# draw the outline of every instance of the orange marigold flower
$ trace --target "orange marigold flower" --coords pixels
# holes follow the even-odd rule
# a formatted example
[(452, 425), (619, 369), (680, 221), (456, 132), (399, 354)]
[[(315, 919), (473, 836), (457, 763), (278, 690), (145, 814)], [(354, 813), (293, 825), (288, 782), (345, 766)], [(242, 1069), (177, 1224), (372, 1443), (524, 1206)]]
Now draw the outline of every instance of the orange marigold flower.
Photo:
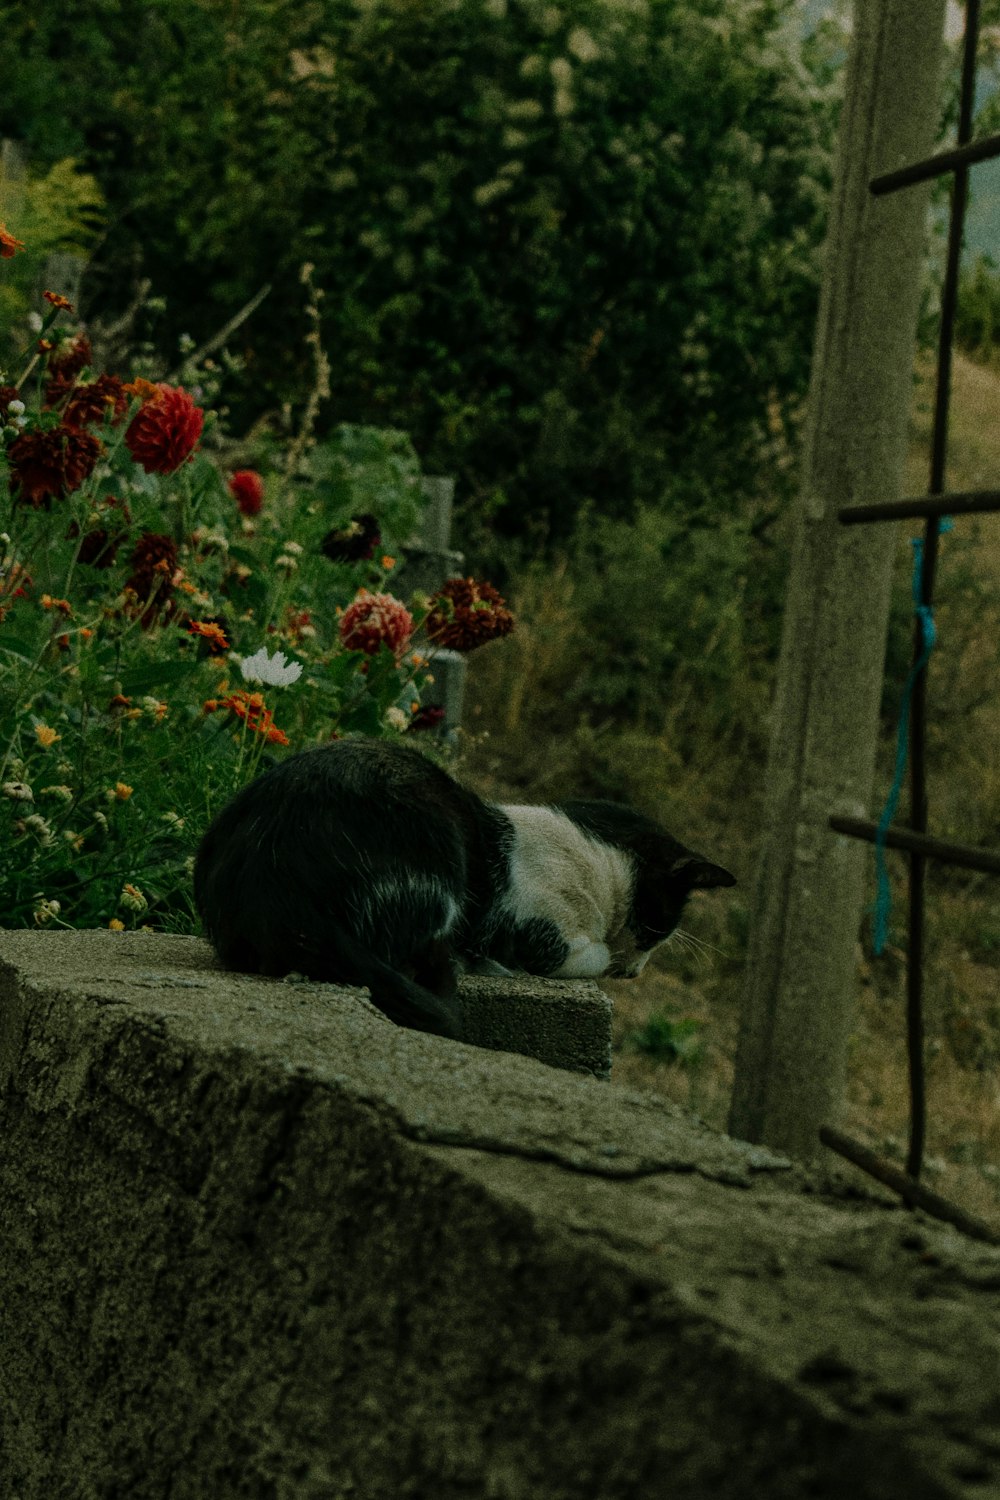
[(45, 290), (42, 297), (58, 310), (73, 312), (73, 306), (66, 297), (61, 294), (53, 292), (49, 290)]
[(266, 737), (270, 743), (289, 744), (287, 736), (275, 725), (271, 713), (266, 707), (263, 695), (257, 692), (249, 693), (242, 689), (236, 689), (224, 699), (219, 700), (213, 699), (207, 700), (203, 706), (203, 712), (214, 712), (220, 709), (229, 711), (236, 719), (246, 723), (251, 730)]
[(79, 630), (79, 633), (82, 639), (87, 640), (91, 639), (94, 633), (92, 629), (84, 627)]
[(187, 626), (188, 632), (202, 638), (209, 644), (214, 655), (229, 650), (229, 642), (224, 630), (218, 622), (212, 621), (190, 621)]
[(204, 412), (184, 389), (162, 382), (154, 387), (155, 395), (150, 396), (141, 390), (136, 393), (144, 396), (143, 404), (126, 431), (125, 442), (134, 460), (148, 473), (171, 474), (190, 457), (201, 435), (204, 422)]
[(47, 610), (52, 609), (57, 609), (67, 616), (72, 614), (72, 608), (70, 602), (64, 599), (58, 599), (48, 594), (42, 594), (41, 599), (42, 607)]
[(468, 578), (455, 578), (447, 581), (432, 599), (430, 612), (425, 623), (428, 638), (438, 647), (468, 652), (496, 638), (510, 633), (514, 625), (514, 619), (503, 598), (491, 584)]
[(125, 932), (125, 925), (119, 918), (113, 918), (109, 921), (108, 926), (109, 930), (120, 932)]
[(413, 631), (413, 618), (403, 603), (390, 594), (372, 594), (363, 589), (342, 616), (339, 626), (340, 639), (348, 649), (361, 651), (369, 655), (375, 654), (383, 643), (398, 657), (405, 651)]
[(384, 555), (381, 559), (382, 568), (388, 571), (392, 569), (396, 566), (396, 559), (389, 555)]
[(7, 231), (5, 224), (0, 223), (0, 258), (8, 259), (13, 257), (18, 251), (25, 248), (24, 242), (17, 239)]
[(60, 423), (56, 428), (23, 432), (8, 448), (12, 479), (20, 500), (37, 509), (49, 509), (52, 499), (77, 491), (89, 477), (103, 451), (103, 446), (94, 435)]
[(113, 795), (115, 799), (124, 801), (129, 799), (133, 792), (133, 787), (120, 781), (116, 782)]
[(55, 729), (43, 724), (39, 724), (35, 726), (35, 734), (40, 745), (45, 748), (49, 748), (53, 744), (62, 738)]
[(131, 704), (131, 698), (122, 694), (118, 693), (111, 698), (108, 705), (108, 710), (128, 708)]

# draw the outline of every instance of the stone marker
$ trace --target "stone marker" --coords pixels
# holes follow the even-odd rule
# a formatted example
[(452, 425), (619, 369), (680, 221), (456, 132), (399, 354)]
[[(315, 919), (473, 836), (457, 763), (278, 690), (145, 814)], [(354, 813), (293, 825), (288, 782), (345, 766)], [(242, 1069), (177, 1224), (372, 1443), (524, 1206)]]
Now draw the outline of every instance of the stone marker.
[[(418, 592), (433, 594), (449, 578), (461, 575), (464, 562), (464, 555), (451, 547), (451, 523), (455, 481), (448, 477), (425, 477), (422, 482), (425, 506), (417, 531), (404, 548), (404, 559), (395, 577), (393, 587), (406, 597)], [(439, 731), (448, 739), (453, 739), (461, 726), (467, 661), (462, 653), (446, 648), (433, 648), (431, 667), (435, 681), (427, 696), (428, 705), (442, 707), (446, 713)]]

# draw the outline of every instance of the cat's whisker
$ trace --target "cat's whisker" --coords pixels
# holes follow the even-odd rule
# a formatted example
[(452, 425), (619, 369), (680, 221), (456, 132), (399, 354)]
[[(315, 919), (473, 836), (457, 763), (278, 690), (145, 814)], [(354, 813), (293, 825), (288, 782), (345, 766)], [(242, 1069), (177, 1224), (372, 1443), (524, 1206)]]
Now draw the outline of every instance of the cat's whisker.
[(681, 945), (693, 953), (697, 952), (701, 957), (711, 951), (725, 958), (731, 958), (735, 956), (709, 943), (699, 936), (685, 929), (676, 928), (671, 936), (671, 941), (675, 938), (679, 939)]

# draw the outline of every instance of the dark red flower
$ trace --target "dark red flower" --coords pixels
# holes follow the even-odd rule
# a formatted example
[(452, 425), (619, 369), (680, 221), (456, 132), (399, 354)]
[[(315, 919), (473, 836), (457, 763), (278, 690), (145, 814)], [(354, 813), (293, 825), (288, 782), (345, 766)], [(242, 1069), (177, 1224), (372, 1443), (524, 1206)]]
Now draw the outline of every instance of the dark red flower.
[(97, 527), (86, 532), (81, 541), (78, 553), (79, 562), (98, 569), (105, 569), (114, 565), (118, 549), (127, 535), (126, 531), (110, 534), (105, 528)]
[(352, 517), (346, 526), (330, 530), (321, 541), (321, 550), (326, 557), (335, 562), (347, 562), (371, 559), (381, 542), (381, 535), (378, 523), (374, 516), (368, 513)]
[(467, 652), (513, 631), (514, 619), (501, 595), (491, 584), (468, 578), (455, 578), (447, 581), (433, 598), (425, 626), (429, 639), (438, 647)]
[(123, 383), (117, 376), (102, 373), (92, 381), (73, 386), (63, 411), (62, 420), (66, 425), (80, 427), (102, 421), (106, 412), (111, 412), (116, 423), (123, 417), (128, 407), (128, 400)]
[(258, 515), (263, 505), (264, 491), (263, 479), (260, 474), (252, 470), (241, 470), (234, 472), (229, 481), (228, 488), (236, 502), (240, 513), (246, 516)]
[(140, 537), (133, 552), (131, 563), (133, 571), (125, 586), (135, 594), (143, 627), (148, 629), (161, 614), (167, 619), (175, 609), (173, 597), (173, 578), (177, 565), (177, 548), (173, 539), (166, 535), (144, 532)]
[(440, 706), (427, 705), (419, 708), (412, 718), (408, 726), (409, 731), (421, 731), (435, 728), (442, 723), (445, 717), (445, 709)]
[(204, 412), (184, 389), (161, 382), (153, 388), (155, 394), (147, 397), (126, 431), (125, 441), (133, 458), (148, 473), (171, 474), (191, 455), (201, 435), (204, 421)]
[(73, 312), (73, 306), (66, 297), (61, 294), (53, 292), (49, 290), (44, 290), (43, 296), (55, 309), (62, 311)]
[(48, 371), (50, 378), (58, 376), (65, 380), (71, 380), (92, 363), (93, 353), (91, 344), (85, 335), (79, 334), (62, 340), (59, 344), (50, 349), (48, 361)]
[(51, 500), (79, 489), (92, 472), (103, 450), (102, 443), (91, 434), (61, 424), (46, 431), (38, 430), (22, 433), (8, 448), (13, 483), (18, 491), (18, 498), (36, 508), (49, 508)]
[(339, 631), (342, 642), (348, 649), (361, 651), (373, 656), (384, 642), (398, 657), (405, 650), (413, 630), (413, 618), (402, 602), (389, 594), (372, 594), (363, 589), (341, 618)]

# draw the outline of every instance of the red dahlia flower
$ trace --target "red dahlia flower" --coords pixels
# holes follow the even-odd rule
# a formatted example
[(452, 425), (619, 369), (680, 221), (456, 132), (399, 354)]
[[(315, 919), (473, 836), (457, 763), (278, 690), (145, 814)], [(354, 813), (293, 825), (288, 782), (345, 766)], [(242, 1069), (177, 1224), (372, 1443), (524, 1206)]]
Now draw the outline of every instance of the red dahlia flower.
[(514, 619), (501, 595), (491, 584), (468, 578), (456, 578), (446, 582), (431, 601), (431, 610), (425, 623), (427, 635), (436, 646), (465, 652), (470, 651), (496, 638), (509, 634), (514, 627)]
[(413, 629), (413, 618), (401, 601), (388, 594), (372, 594), (362, 589), (358, 596), (341, 617), (339, 631), (342, 642), (347, 648), (374, 655), (384, 642), (398, 658), (408, 645)]
[(264, 485), (260, 474), (252, 470), (242, 470), (234, 472), (229, 481), (228, 488), (236, 502), (239, 512), (246, 516), (258, 515), (263, 505)]
[(8, 448), (13, 483), (19, 492), (19, 500), (28, 502), (34, 508), (49, 509), (52, 499), (77, 490), (91, 474), (103, 450), (102, 444), (92, 434), (62, 424), (46, 431), (38, 430), (22, 433)]
[(133, 458), (148, 473), (171, 474), (191, 455), (201, 435), (204, 421), (204, 412), (183, 388), (160, 383), (152, 388), (155, 394), (147, 395), (148, 383), (143, 381), (139, 392), (144, 398), (144, 404), (131, 422), (125, 434), (125, 441)]

